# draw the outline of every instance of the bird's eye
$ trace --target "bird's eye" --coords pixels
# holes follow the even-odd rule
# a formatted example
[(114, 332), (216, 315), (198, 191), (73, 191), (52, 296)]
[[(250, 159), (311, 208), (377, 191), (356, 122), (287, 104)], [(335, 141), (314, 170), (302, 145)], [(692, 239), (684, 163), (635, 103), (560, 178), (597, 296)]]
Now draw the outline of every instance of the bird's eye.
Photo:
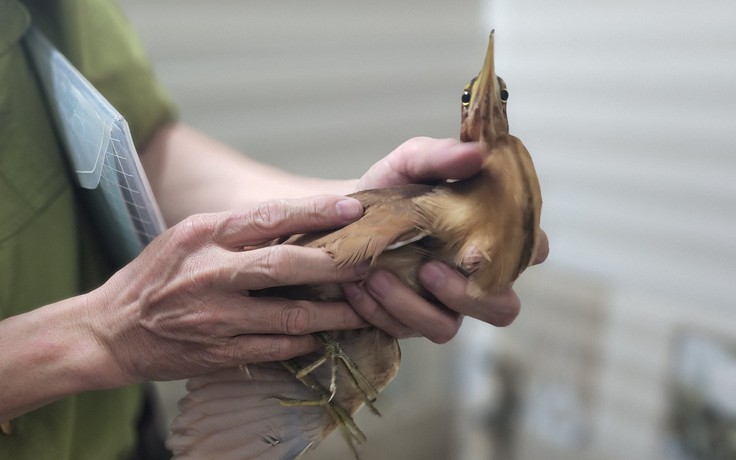
[(509, 92), (507, 91), (507, 87), (505, 82), (501, 77), (497, 76), (496, 75), (498, 85), (499, 87), (499, 97), (501, 101), (501, 102), (506, 103), (509, 97)]
[(462, 95), (462, 98), (461, 98), (463, 106), (466, 107), (470, 104), (471, 98), (471, 94), (469, 90), (465, 90)]

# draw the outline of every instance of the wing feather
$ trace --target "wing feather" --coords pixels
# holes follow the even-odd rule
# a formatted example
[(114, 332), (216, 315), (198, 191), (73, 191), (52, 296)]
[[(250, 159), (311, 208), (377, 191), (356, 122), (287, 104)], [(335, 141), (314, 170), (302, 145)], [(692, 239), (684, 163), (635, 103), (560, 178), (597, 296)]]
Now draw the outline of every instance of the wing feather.
[(364, 207), (364, 216), (359, 220), (337, 230), (311, 238), (307, 241), (298, 239), (292, 240), (292, 243), (325, 249), (340, 266), (353, 265), (368, 260), (374, 263), (380, 254), (388, 248), (397, 248), (423, 238), (427, 234), (417, 226), (416, 209), (413, 201), (415, 197), (423, 195), (433, 189), (430, 185), (410, 184), (388, 188), (362, 191), (349, 196), (360, 200)]
[(253, 364), (191, 379), (188, 384), (188, 393), (179, 405), (180, 412), (172, 424), (172, 433), (167, 442), (176, 459), (294, 459), (322, 437), (323, 426), (328, 423), (326, 411), (319, 407), (284, 407), (274, 395), (285, 396), (298, 399), (314, 399), (313, 395), (286, 370), (272, 367), (275, 363), (263, 364)]
[[(188, 394), (179, 402), (179, 413), (172, 425), (172, 433), (166, 443), (177, 459), (293, 459), (311, 447), (316, 445), (328, 434), (336, 428), (337, 424), (323, 407), (315, 406), (288, 407), (281, 404), (277, 396), (302, 400), (313, 400), (318, 397), (278, 362), (246, 365), (194, 378), (187, 383)], [(345, 351), (355, 362), (359, 369), (370, 370), (366, 376), (373, 387), (380, 392), (395, 376), (400, 361), (400, 352), (397, 341), (374, 327), (355, 331), (342, 331), (334, 333)], [(364, 403), (362, 394), (341, 370), (338, 374), (338, 391), (334, 401), (353, 415)], [(327, 388), (331, 369), (326, 365), (317, 369), (312, 375)], [(313, 357), (298, 358), (303, 365), (309, 362)]]

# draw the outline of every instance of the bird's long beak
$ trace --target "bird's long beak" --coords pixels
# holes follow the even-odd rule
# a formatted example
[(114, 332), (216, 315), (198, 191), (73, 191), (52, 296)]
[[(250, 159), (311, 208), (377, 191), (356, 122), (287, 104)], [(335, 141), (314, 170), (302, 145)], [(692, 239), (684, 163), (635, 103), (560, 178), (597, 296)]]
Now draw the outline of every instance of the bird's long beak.
[(470, 102), (464, 109), (461, 131), (461, 139), (468, 141), (484, 141), (490, 144), (498, 135), (508, 134), (508, 124), (505, 107), (506, 103), (505, 99), (506, 95), (502, 98), (501, 92), (506, 90), (501, 87), (501, 83), (495, 72), (494, 53), (494, 32), (492, 31), (490, 37), (484, 63), (478, 75), (470, 84)]

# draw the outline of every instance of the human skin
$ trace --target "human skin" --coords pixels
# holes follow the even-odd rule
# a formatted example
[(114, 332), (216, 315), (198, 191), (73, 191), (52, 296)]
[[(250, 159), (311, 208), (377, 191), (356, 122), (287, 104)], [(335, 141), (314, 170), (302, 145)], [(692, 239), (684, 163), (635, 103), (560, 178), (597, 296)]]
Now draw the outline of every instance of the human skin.
[[(322, 193), (346, 194), (366, 189), (450, 179), (462, 179), (473, 175), (479, 170), (483, 157), (483, 147), (476, 143), (461, 143), (455, 139), (414, 138), (405, 142), (375, 164), (358, 180), (326, 180), (294, 175), (260, 163), (182, 124), (173, 124), (162, 129), (150, 144), (142, 160), (160, 203), (164, 209), (167, 222), (172, 223), (192, 213), (215, 209), (227, 209), (250, 205), (265, 199), (306, 196)], [(485, 298), (474, 298), (466, 294), (468, 281), (447, 265), (431, 262), (420, 268), (420, 279), (442, 304), (428, 303), (389, 272), (377, 271), (362, 285), (348, 283), (344, 286), (346, 296), (357, 312), (369, 322), (398, 338), (423, 336), (437, 343), (447, 342), (458, 332), (463, 316), (467, 315), (497, 326), (508, 326), (520, 312), (520, 301), (513, 289)], [(547, 258), (549, 246), (546, 234), (541, 231), (533, 262), (538, 265)], [(203, 156), (207, 157), (207, 171), (203, 172), (201, 166)]]
[[(361, 216), (360, 203), (341, 195), (364, 189), (409, 183), (469, 177), (481, 167), (481, 146), (449, 139), (417, 138), (407, 141), (355, 180), (325, 180), (294, 175), (257, 162), (184, 125), (172, 123), (158, 130), (143, 150), (141, 160), (170, 229), (153, 241), (142, 254), (95, 290), (0, 321), (0, 376), (0, 421), (7, 420), (71, 394), (153, 380), (181, 379), (248, 362), (281, 360), (308, 353), (320, 346), (310, 332), (357, 328), (372, 324), (399, 338), (420, 335), (440, 344), (455, 336), (465, 314), (498, 326), (510, 324), (519, 312), (520, 302), (513, 290), (478, 300), (466, 295), (467, 280), (442, 263), (427, 263), (420, 271), (420, 279), (441, 304), (426, 301), (389, 273), (378, 271), (361, 283), (367, 271), (365, 266), (338, 268), (322, 250), (268, 245), (269, 241), (281, 236), (342, 226)], [(348, 302), (317, 302), (248, 296), (250, 290), (300, 283), (328, 283), (343, 282)], [(536, 250), (536, 264), (546, 259), (549, 245), (544, 234)]]

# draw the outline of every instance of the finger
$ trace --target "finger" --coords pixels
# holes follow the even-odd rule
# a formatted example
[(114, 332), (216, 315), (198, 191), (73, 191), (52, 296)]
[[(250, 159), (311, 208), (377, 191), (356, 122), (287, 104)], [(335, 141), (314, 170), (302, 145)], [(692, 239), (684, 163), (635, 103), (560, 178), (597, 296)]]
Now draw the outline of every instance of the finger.
[(457, 313), (440, 307), (425, 300), (391, 273), (384, 271), (378, 271), (367, 279), (366, 285), (368, 291), (387, 311), (391, 315), (407, 327), (420, 333), (435, 343), (445, 343), (454, 337), (460, 326), (461, 318)]
[(483, 158), (483, 147), (477, 143), (462, 143), (455, 139), (435, 139), (424, 137), (418, 137), (406, 141), (386, 157), (368, 170), (358, 183), (358, 190), (370, 188), (380, 188), (409, 183), (426, 182), (447, 179), (460, 179), (472, 176), (480, 169)]
[[(293, 378), (293, 374), (279, 363), (274, 361), (255, 364), (253, 360), (246, 361), (242, 360), (235, 366), (221, 369), (199, 376), (195, 379), (188, 380), (186, 384), (186, 389), (191, 392), (214, 383), (258, 381), (256, 382), (274, 382), (283, 381), (285, 377)], [(315, 339), (312, 342), (319, 348), (319, 341)], [(271, 336), (267, 336), (266, 339), (271, 339)]]
[(355, 329), (368, 326), (367, 322), (362, 318), (346, 302), (317, 302), (269, 297), (242, 297), (238, 305), (234, 300), (211, 313), (212, 330), (218, 330), (218, 336), (229, 337), (250, 334), (304, 335), (327, 330), (342, 330)]
[(223, 254), (220, 258), (220, 268), (215, 276), (220, 287), (231, 290), (257, 290), (279, 286), (336, 283), (359, 280), (365, 277), (368, 272), (369, 266), (367, 262), (345, 267), (339, 267), (327, 252), (321, 249), (282, 244), (242, 252)]
[(496, 326), (506, 326), (512, 323), (520, 311), (520, 301), (513, 289), (508, 289), (498, 294), (485, 297), (477, 298), (468, 295), (468, 280), (460, 275), (447, 265), (436, 262), (429, 262), (420, 268), (419, 277), (425, 287), (436, 296), (438, 300), (451, 309), (461, 314), (473, 317)]
[(263, 202), (252, 208), (246, 210), (221, 213), (219, 222), (213, 233), (213, 241), (226, 247), (241, 247), (261, 244), (282, 236), (328, 229), (344, 225), (361, 217), (363, 210), (360, 202), (352, 198), (325, 195), (293, 200), (276, 200)]
[(536, 247), (535, 246), (534, 256), (532, 261), (532, 265), (540, 264), (544, 262), (547, 258), (549, 254), (549, 242), (548, 238), (546, 234), (543, 230), (540, 230), (539, 236)]
[(321, 343), (312, 335), (297, 336), (279, 335), (243, 335), (232, 338), (226, 345), (213, 349), (214, 359), (219, 367), (239, 366), (245, 363), (254, 363), (280, 361), (304, 355), (320, 349)]
[(400, 339), (419, 336), (419, 334), (402, 323), (390, 314), (370, 295), (362, 287), (355, 283), (347, 283), (343, 285), (343, 291), (346, 298), (355, 310), (364, 320), (395, 338)]

